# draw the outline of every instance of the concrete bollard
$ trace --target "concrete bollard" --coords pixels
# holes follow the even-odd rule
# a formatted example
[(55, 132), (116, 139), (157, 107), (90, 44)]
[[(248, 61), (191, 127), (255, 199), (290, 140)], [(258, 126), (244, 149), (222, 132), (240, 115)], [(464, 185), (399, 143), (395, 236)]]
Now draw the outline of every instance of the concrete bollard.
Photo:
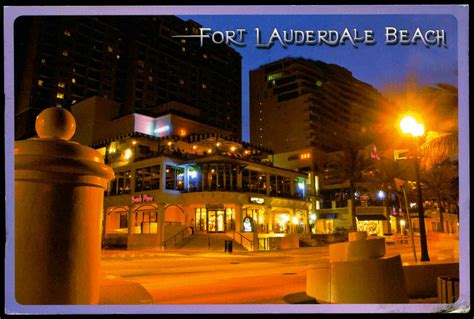
[(101, 234), (100, 218), (103, 207), (103, 195), (107, 184), (114, 176), (113, 170), (105, 164), (101, 154), (90, 148), (69, 140), (75, 133), (75, 121), (71, 113), (61, 108), (49, 108), (40, 113), (36, 120), (36, 131), (40, 137), (16, 142), (14, 151), (15, 159), (15, 289), (17, 303), (30, 305), (49, 304), (97, 304), (99, 300), (100, 270), (100, 242)]
[(365, 240), (367, 237), (367, 232), (363, 231), (353, 231), (348, 233), (348, 241), (354, 241)]

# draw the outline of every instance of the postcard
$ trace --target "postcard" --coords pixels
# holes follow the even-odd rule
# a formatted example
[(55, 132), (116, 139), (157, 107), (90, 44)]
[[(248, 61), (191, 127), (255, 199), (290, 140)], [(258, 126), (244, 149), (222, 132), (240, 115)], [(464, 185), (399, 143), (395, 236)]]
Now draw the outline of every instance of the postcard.
[(72, 6), (5, 7), (5, 180), (6, 184), (5, 307), (6, 314), (120, 314), (269, 313), (411, 313), (468, 312), (470, 308), (469, 187), (468, 5), (290, 6), (241, 6)]

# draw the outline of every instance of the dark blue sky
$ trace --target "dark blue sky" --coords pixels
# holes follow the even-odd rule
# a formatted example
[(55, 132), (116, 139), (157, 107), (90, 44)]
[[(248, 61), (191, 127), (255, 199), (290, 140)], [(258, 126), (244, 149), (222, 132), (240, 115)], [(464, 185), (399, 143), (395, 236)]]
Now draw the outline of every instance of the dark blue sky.
[[(243, 113), (242, 124), (243, 140), (249, 141), (249, 71), (255, 69), (264, 64), (286, 57), (303, 57), (340, 65), (352, 72), (353, 76), (376, 87), (383, 93), (387, 86), (393, 84), (400, 84), (406, 81), (409, 76), (415, 76), (420, 84), (434, 84), (440, 82), (449, 83), (457, 86), (457, 20), (451, 15), (383, 15), (375, 14), (373, 15), (262, 15), (258, 16), (244, 15), (218, 15), (178, 16), (184, 20), (191, 19), (214, 30), (234, 30), (238, 28), (243, 28), (247, 30), (245, 37), (247, 45), (243, 47), (232, 46), (242, 55), (242, 103)], [(266, 42), (274, 28), (281, 30), (297, 29), (302, 30), (327, 30), (332, 29), (342, 32), (344, 28), (364, 30), (368, 29), (373, 30), (377, 43), (373, 45), (366, 45), (360, 44), (355, 48), (349, 44), (333, 47), (325, 45), (307, 46), (290, 46), (285, 49), (278, 43), (269, 49), (259, 49), (255, 47), (256, 39), (254, 30), (256, 26), (260, 28), (262, 37), (261, 42)], [(430, 29), (445, 29), (447, 37), (447, 47), (432, 46), (427, 48), (420, 42), (416, 45), (386, 45), (384, 36), (385, 28), (391, 26), (400, 29), (408, 29), (412, 35), (418, 26), (423, 31)]]

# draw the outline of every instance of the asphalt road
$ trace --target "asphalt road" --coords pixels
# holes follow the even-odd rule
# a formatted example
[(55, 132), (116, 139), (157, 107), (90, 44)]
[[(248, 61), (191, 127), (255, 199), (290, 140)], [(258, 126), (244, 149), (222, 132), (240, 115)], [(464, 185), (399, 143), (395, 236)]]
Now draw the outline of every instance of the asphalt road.
[[(311, 247), (292, 250), (271, 252), (216, 253), (190, 252), (161, 252), (154, 250), (132, 251), (104, 251), (102, 258), (102, 271), (104, 276), (136, 282), (142, 285), (153, 297), (155, 304), (270, 304), (303, 303), (311, 301), (304, 293), (306, 286), (306, 271), (315, 266), (328, 263), (328, 246), (324, 247)], [(457, 240), (445, 237), (430, 239), (429, 244), (430, 259), (434, 262), (439, 261), (458, 260)], [(404, 263), (413, 261), (413, 253), (411, 242), (407, 244), (386, 245), (387, 255), (400, 254)], [(418, 258), (420, 258), (419, 244), (416, 243)]]

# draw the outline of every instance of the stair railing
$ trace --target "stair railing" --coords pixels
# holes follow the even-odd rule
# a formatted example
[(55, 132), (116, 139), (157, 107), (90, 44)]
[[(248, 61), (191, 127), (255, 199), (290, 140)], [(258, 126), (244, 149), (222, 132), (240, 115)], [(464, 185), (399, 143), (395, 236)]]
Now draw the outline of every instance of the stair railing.
[[(254, 251), (254, 241), (249, 239), (243, 235), (239, 232), (234, 230), (232, 234), (233, 236), (233, 240), (240, 244), (241, 246), (245, 247), (250, 251)], [(238, 237), (237, 237), (239, 240), (236, 239), (236, 235), (238, 235)], [(245, 246), (244, 241), (245, 239), (246, 244)]]
[(162, 247), (166, 247), (169, 243), (174, 242), (174, 246), (176, 246), (177, 243), (181, 242), (190, 235), (191, 232), (192, 234), (192, 227), (190, 226), (188, 226), (172, 236), (166, 240), (162, 242)]

